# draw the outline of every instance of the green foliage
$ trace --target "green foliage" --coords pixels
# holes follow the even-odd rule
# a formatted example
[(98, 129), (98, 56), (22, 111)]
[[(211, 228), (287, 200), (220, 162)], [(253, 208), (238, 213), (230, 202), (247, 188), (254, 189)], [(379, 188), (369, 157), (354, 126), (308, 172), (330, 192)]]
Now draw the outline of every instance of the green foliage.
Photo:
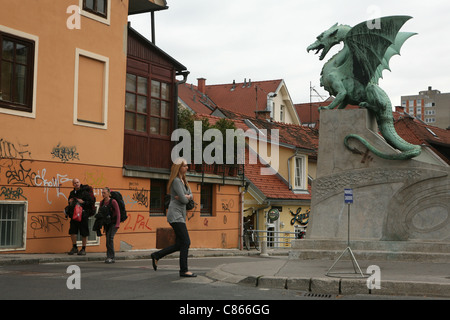
[[(217, 150), (223, 152), (223, 158), (225, 163), (226, 155), (226, 130), (229, 129), (236, 130), (237, 128), (234, 122), (231, 120), (224, 118), (219, 119), (215, 124), (211, 125), (206, 117), (199, 118), (186, 109), (179, 108), (178, 113), (178, 127), (188, 130), (190, 134), (192, 139), (194, 138), (194, 121), (201, 121), (202, 125), (202, 138), (207, 129), (216, 129), (220, 131), (223, 137), (223, 141), (222, 150)], [(206, 146), (207, 146), (213, 142), (215, 138), (211, 141), (203, 141), (202, 145), (204, 150)], [(234, 154), (236, 160), (237, 146), (237, 139), (235, 136), (234, 147), (235, 145)], [(192, 160), (193, 158), (194, 146), (193, 139), (191, 144)]]

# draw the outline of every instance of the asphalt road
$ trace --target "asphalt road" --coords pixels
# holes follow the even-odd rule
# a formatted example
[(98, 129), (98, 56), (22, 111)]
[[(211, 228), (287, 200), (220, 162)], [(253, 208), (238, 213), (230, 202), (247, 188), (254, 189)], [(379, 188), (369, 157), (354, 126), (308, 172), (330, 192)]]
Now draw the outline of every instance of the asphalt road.
[[(0, 300), (94, 300), (153, 300), (153, 305), (159, 301), (177, 300), (174, 312), (179, 312), (185, 305), (185, 300), (208, 301), (246, 301), (246, 305), (251, 301), (250, 306), (270, 304), (270, 302), (278, 301), (292, 306), (292, 300), (324, 300), (333, 301), (359, 299), (366, 300), (389, 300), (404, 299), (400, 297), (379, 297), (371, 295), (351, 296), (339, 296), (333, 295), (311, 296), (307, 293), (294, 290), (276, 289), (266, 289), (250, 286), (238, 285), (220, 282), (206, 277), (208, 271), (222, 264), (241, 262), (253, 262), (257, 259), (264, 263), (264, 259), (257, 257), (234, 256), (224, 257), (189, 258), (189, 270), (198, 274), (198, 278), (179, 278), (178, 259), (163, 259), (159, 261), (158, 272), (152, 269), (150, 260), (122, 260), (112, 264), (106, 264), (102, 262), (79, 262), (75, 265), (67, 262), (63, 263), (23, 265), (10, 265), (0, 266)], [(224, 302), (217, 312), (223, 312)], [(239, 308), (233, 310), (239, 313)], [(240, 310), (245, 313), (245, 308)]]
[(68, 263), (63, 263), (32, 265), (9, 265), (0, 267), (0, 299), (51, 299), (101, 299), (112, 300), (116, 299), (147, 300), (200, 300), (223, 299), (229, 300), (250, 299), (302, 299), (302, 293), (286, 290), (262, 290), (257, 288), (223, 283), (207, 278), (205, 274), (211, 269), (221, 264), (239, 261), (251, 261), (255, 259), (250, 257), (220, 257), (216, 258), (189, 258), (189, 267), (191, 271), (197, 274), (198, 278), (180, 278), (178, 272), (178, 259), (164, 259), (159, 262), (158, 271), (154, 271), (149, 260), (119, 261), (113, 264), (106, 264), (102, 262), (77, 262), (78, 270), (67, 269), (74, 264)]

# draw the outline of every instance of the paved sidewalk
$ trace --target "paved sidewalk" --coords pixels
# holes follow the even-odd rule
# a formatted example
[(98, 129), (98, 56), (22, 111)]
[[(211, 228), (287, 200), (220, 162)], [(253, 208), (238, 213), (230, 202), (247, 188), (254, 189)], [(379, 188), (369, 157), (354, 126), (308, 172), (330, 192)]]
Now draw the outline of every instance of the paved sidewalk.
[[(88, 247), (86, 256), (70, 255), (63, 253), (54, 254), (52, 253), (32, 254), (18, 253), (0, 254), (0, 265), (25, 264), (34, 264), (67, 262), (88, 261), (104, 261), (106, 258), (106, 252), (90, 252)], [(245, 250), (231, 249), (191, 249), (189, 251), (189, 257), (211, 257), (234, 256), (240, 256), (259, 255), (259, 251), (253, 250), (249, 251)], [(125, 260), (150, 259), (151, 253), (157, 251), (157, 249), (151, 250), (116, 251), (115, 260)], [(280, 255), (288, 256), (289, 251), (285, 250), (281, 250), (273, 255)], [(174, 253), (167, 258), (178, 258), (179, 253)]]
[[(252, 256), (256, 257), (254, 262), (248, 262), (224, 264), (217, 267), (208, 272), (207, 276), (218, 281), (264, 288), (281, 288), (309, 292), (313, 294), (344, 295), (367, 294), (450, 298), (450, 263), (440, 262), (395, 261), (387, 260), (360, 260), (356, 258), (363, 273), (370, 273), (371, 282), (373, 286), (379, 284), (379, 288), (368, 289), (368, 274), (363, 278), (354, 273), (353, 265), (350, 260), (341, 260), (332, 268), (331, 273), (343, 273), (335, 274), (331, 277), (325, 275), (333, 264), (335, 260), (323, 259), (301, 259), (288, 257), (289, 250), (269, 250), (269, 257), (262, 257), (257, 250), (217, 249), (190, 249), (189, 257)], [(105, 253), (89, 253), (85, 256), (70, 256), (66, 254), (0, 254), (0, 265), (88, 261), (104, 261)], [(115, 260), (149, 259), (150, 254), (156, 250), (117, 252)], [(376, 273), (368, 272), (368, 266), (377, 266), (379, 270), (379, 282), (376, 281)], [(173, 258), (178, 257), (174, 253)]]
[[(208, 273), (209, 277), (226, 282), (252, 285), (264, 288), (283, 288), (320, 294), (343, 295), (366, 294), (435, 297), (443, 297), (450, 298), (450, 263), (443, 263), (410, 262), (400, 261), (360, 261), (356, 258), (361, 269), (364, 274), (364, 278), (355, 272), (351, 260), (340, 260), (329, 273), (333, 277), (325, 275), (335, 261), (318, 259), (312, 260), (291, 259), (287, 257), (268, 257), (261, 261), (242, 263), (235, 263), (222, 265)], [(375, 282), (375, 273), (371, 272), (367, 273), (369, 266), (379, 266), (379, 282)], [(368, 288), (369, 273), (373, 290)], [(379, 289), (374, 286), (379, 283)]]

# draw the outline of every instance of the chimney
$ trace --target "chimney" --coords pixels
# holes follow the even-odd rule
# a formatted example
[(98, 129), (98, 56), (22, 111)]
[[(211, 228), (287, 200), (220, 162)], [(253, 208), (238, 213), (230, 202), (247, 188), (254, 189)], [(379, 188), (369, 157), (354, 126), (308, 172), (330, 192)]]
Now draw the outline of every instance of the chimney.
[(255, 111), (256, 120), (257, 119), (261, 120), (265, 120), (270, 121), (271, 119), (271, 111), (269, 110), (264, 110), (260, 111)]
[(231, 87), (230, 91), (234, 91), (236, 89), (236, 85), (235, 80), (233, 80), (232, 89)]
[(206, 92), (206, 79), (204, 78), (197, 78), (198, 82), (198, 90), (203, 94), (207, 93)]
[(395, 111), (399, 113), (405, 113), (405, 107), (403, 106), (395, 106)]

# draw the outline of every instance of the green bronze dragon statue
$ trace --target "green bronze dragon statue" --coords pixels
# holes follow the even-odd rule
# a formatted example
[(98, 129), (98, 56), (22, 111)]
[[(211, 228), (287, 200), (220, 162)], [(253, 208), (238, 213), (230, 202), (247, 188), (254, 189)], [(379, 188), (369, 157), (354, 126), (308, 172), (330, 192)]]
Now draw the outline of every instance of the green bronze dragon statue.
[(408, 143), (399, 136), (395, 130), (392, 112), (392, 105), (388, 95), (377, 85), (382, 75), (383, 70), (389, 70), (389, 62), (392, 56), (400, 53), (400, 49), (405, 41), (416, 33), (399, 32), (400, 28), (412, 17), (406, 16), (379, 17), (378, 24), (369, 21), (361, 23), (353, 27), (336, 24), (318, 36), (316, 41), (308, 47), (306, 51), (317, 50), (316, 54), (322, 51), (319, 59), (323, 60), (331, 48), (341, 42), (345, 43), (343, 49), (333, 56), (324, 66), (321, 73), (321, 86), (335, 98), (330, 105), (319, 109), (332, 109), (336, 108), (343, 109), (349, 104), (366, 108), (375, 115), (380, 133), (389, 144), (401, 152), (396, 154), (387, 154), (378, 150), (362, 137), (355, 134), (348, 134), (343, 141), (347, 148), (353, 152), (360, 153), (349, 145), (349, 139), (355, 139), (359, 141), (372, 152), (382, 158), (392, 160), (405, 160), (418, 156), (421, 152), (421, 146)]

